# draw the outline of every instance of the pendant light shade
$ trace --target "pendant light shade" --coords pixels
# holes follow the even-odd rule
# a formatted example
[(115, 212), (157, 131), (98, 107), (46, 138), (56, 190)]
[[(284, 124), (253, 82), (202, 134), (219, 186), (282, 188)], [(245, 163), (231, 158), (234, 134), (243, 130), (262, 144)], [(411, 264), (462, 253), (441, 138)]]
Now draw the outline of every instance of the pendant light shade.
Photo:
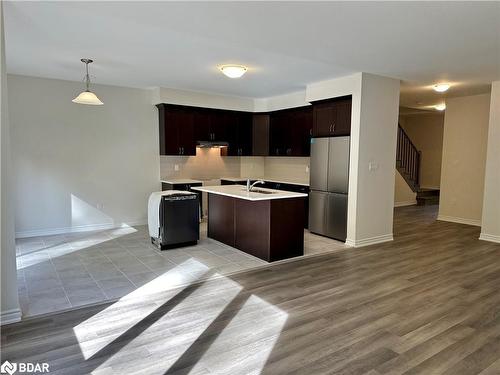
[(89, 86), (90, 88), (90, 79), (88, 71), (88, 65), (94, 61), (90, 59), (80, 59), (85, 64), (86, 68), (86, 74), (84, 79), (86, 84), (86, 90), (80, 93), (77, 97), (71, 101), (78, 104), (95, 105), (102, 105), (104, 104), (94, 93), (90, 91)]
[(72, 100), (72, 102), (80, 104), (93, 105), (101, 105), (105, 104), (92, 92), (88, 91), (82, 91), (77, 97)]

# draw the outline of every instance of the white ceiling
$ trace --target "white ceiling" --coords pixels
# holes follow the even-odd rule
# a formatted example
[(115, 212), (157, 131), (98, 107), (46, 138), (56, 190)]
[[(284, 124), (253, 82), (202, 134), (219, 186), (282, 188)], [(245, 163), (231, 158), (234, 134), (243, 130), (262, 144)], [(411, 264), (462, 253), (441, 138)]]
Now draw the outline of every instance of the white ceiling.
[[(433, 93), (428, 86), (440, 80), (455, 83), (447, 95), (454, 96), (486, 92), (491, 81), (500, 80), (500, 2), (384, 2), (265, 2), (65, 2), (4, 2), (7, 68), (10, 73), (80, 81), (83, 75), (82, 57), (92, 58), (96, 61), (91, 67), (91, 73), (97, 83), (136, 87), (167, 87), (249, 97), (267, 97), (302, 90), (306, 84), (361, 71), (403, 79), (401, 104), (410, 107), (423, 107), (440, 102), (443, 95)], [(249, 66), (249, 71), (241, 80), (230, 80), (218, 72), (217, 64), (238, 63)]]

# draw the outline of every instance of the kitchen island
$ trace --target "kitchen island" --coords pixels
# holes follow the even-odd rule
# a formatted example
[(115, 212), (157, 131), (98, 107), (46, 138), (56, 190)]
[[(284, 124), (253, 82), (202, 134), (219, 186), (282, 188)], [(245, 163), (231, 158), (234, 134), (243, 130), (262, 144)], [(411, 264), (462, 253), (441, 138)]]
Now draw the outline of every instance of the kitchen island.
[(304, 250), (304, 204), (308, 194), (255, 187), (253, 191), (247, 192), (245, 187), (238, 185), (226, 185), (222, 186), (211, 186), (195, 187), (191, 189), (208, 193), (208, 237), (209, 237), (269, 262), (280, 260), (302, 255)]

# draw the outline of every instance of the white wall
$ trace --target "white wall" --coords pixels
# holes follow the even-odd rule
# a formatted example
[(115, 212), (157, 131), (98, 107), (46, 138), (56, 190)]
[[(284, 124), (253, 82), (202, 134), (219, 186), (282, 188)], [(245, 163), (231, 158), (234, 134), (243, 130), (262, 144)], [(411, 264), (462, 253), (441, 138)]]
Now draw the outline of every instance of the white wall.
[(96, 85), (93, 89), (103, 102), (104, 106), (87, 106), (70, 102), (82, 89), (82, 85), (76, 82), (9, 75), (9, 107), (11, 119), (16, 209), (16, 231), (19, 236), (31, 236), (41, 234), (100, 228), (118, 225), (145, 223), (147, 216), (147, 201), (149, 193), (159, 189), (159, 158), (157, 109), (151, 104), (151, 91), (145, 90)]
[(5, 51), (3, 19), (3, 3), (0, 3), (0, 88), (1, 114), (0, 134), (1, 182), (0, 186), (1, 190), (0, 209), (1, 215), (0, 219), (1, 261), (1, 324), (14, 322), (20, 320), (21, 316), (17, 291), (17, 281), (16, 254), (14, 240), (14, 213), (12, 195), (10, 129), (8, 109), (7, 84), (7, 79), (5, 61)]
[(488, 128), (490, 109), (490, 94), (454, 98), (446, 100), (446, 109), (444, 123), (440, 202), (438, 220), (457, 222), (472, 225), (481, 225), (485, 171), (486, 151), (488, 135)]
[(500, 243), (500, 81), (496, 81), (492, 85), (489, 120), (487, 152), (484, 189), (484, 193), (482, 217), (482, 225), (480, 239), (487, 240)]
[[(399, 109), (399, 92), (400, 84), (399, 80), (363, 73), (361, 83), (361, 94), (357, 103), (356, 99), (357, 95), (353, 95), (353, 113), (351, 135), (351, 159), (349, 197), (349, 210), (355, 210), (355, 222), (348, 223), (348, 235), (346, 243), (356, 246), (361, 246), (393, 240), (393, 216), (395, 181), (395, 162), (397, 129)], [(355, 121), (355, 116), (359, 116), (359, 121)]]

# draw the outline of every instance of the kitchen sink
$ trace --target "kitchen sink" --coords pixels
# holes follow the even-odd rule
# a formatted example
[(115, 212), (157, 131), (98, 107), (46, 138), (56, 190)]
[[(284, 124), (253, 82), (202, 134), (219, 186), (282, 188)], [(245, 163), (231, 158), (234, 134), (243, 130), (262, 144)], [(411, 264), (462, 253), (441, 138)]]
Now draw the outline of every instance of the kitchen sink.
[(274, 194), (277, 192), (271, 191), (260, 189), (252, 189), (251, 192), (253, 192), (263, 194)]

